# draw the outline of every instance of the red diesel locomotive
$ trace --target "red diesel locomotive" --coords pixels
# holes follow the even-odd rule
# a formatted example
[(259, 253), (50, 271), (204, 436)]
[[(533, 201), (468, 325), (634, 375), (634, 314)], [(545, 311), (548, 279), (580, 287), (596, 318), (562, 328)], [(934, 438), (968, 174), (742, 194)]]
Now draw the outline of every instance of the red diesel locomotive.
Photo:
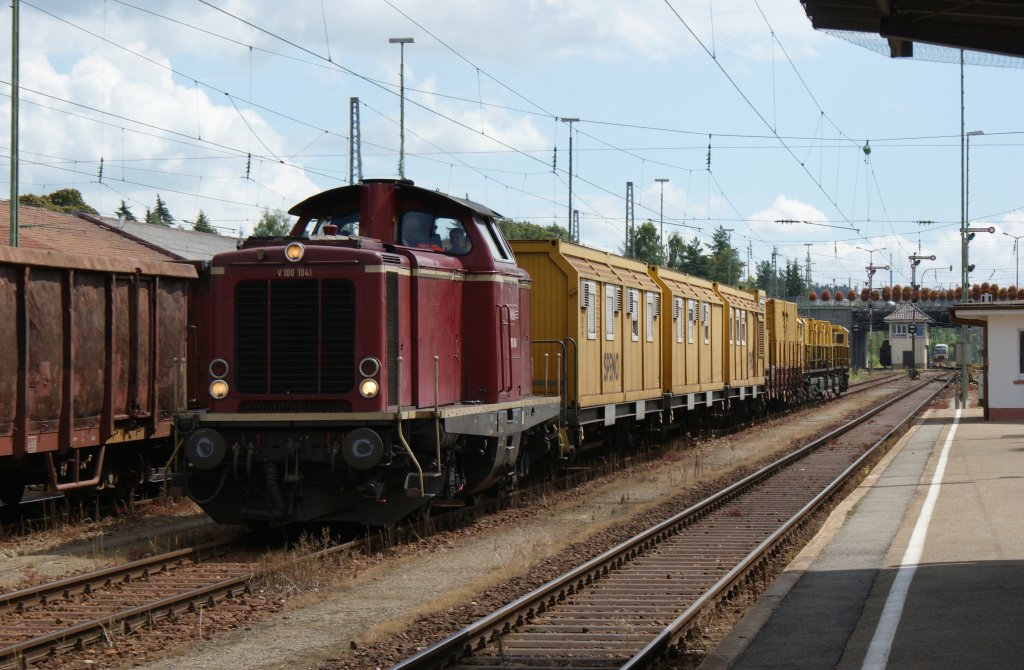
[(512, 486), (528, 471), (530, 462), (558, 449), (558, 398), (531, 395), (530, 279), (518, 266), (488, 207), (418, 187), (405, 180), (369, 180), (312, 196), (289, 211), (299, 220), (286, 238), (249, 238), (239, 250), (215, 256), (210, 267), (208, 360), (209, 408), (179, 415), (177, 425), (187, 462), (176, 476), (187, 493), (218, 522), (257, 525), (326, 520), (355, 521), (369, 525), (388, 524), (428, 504), (459, 504), (466, 496), (498, 486)]

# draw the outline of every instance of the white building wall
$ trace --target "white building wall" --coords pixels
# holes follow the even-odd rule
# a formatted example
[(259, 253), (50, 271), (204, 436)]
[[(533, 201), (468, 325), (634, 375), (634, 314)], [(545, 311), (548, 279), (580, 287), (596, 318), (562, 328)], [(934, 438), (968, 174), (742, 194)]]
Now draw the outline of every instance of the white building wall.
[(1020, 374), (1019, 330), (1024, 329), (1024, 322), (1019, 315), (1000, 315), (994, 314), (988, 317), (988, 362), (989, 388), (988, 407), (993, 408), (1024, 408), (1024, 375)]
[[(889, 338), (892, 356), (892, 367), (897, 368), (903, 367), (903, 354), (910, 351), (913, 342), (916, 350), (915, 361), (917, 367), (923, 369), (927, 367), (927, 350), (929, 335), (929, 329), (925, 325), (924, 336), (913, 338), (908, 333), (904, 336), (896, 336), (894, 332), (894, 324), (890, 323), (889, 330)], [(908, 327), (912, 324), (906, 323)]]

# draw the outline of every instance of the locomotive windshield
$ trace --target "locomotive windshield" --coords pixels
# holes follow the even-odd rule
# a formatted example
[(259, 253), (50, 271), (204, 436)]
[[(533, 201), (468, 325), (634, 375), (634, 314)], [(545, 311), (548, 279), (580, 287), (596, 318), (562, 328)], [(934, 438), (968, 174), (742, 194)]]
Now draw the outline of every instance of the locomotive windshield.
[(353, 212), (348, 214), (323, 216), (310, 219), (307, 225), (306, 237), (321, 237), (327, 235), (334, 235), (355, 236), (359, 234), (359, 212)]

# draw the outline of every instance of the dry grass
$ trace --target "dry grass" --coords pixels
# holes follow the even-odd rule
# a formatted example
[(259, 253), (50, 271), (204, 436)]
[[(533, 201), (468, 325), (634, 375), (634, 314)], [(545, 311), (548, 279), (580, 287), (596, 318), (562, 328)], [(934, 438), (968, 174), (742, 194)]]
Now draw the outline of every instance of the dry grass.
[(323, 551), (335, 545), (328, 529), (324, 528), (320, 537), (303, 534), (294, 544), (283, 549), (269, 551), (260, 558), (253, 586), (262, 590), (267, 590), (287, 595), (293, 595), (299, 593), (318, 593), (332, 585), (333, 568), (338, 565), (338, 558)]

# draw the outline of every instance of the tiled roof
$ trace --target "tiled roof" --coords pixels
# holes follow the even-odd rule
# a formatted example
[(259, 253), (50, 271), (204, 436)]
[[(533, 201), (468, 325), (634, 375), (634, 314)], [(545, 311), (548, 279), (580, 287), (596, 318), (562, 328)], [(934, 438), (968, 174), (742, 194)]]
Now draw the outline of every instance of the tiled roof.
[(894, 311), (883, 319), (884, 322), (933, 322), (932, 318), (928, 316), (925, 312), (916, 307), (913, 303), (907, 302), (898, 303)]
[(128, 235), (170, 252), (186, 260), (209, 260), (218, 253), (236, 250), (238, 239), (215, 234), (151, 224), (127, 221), (122, 224), (116, 219), (102, 216), (102, 222)]
[[(175, 255), (150, 246), (128, 236), (73, 215), (60, 213), (36, 207), (20, 206), (18, 210), (19, 222), (19, 247), (74, 254), (144, 260), (165, 261), (178, 260)], [(0, 201), (0, 245), (8, 246), (10, 242), (10, 216), (9, 201)]]

